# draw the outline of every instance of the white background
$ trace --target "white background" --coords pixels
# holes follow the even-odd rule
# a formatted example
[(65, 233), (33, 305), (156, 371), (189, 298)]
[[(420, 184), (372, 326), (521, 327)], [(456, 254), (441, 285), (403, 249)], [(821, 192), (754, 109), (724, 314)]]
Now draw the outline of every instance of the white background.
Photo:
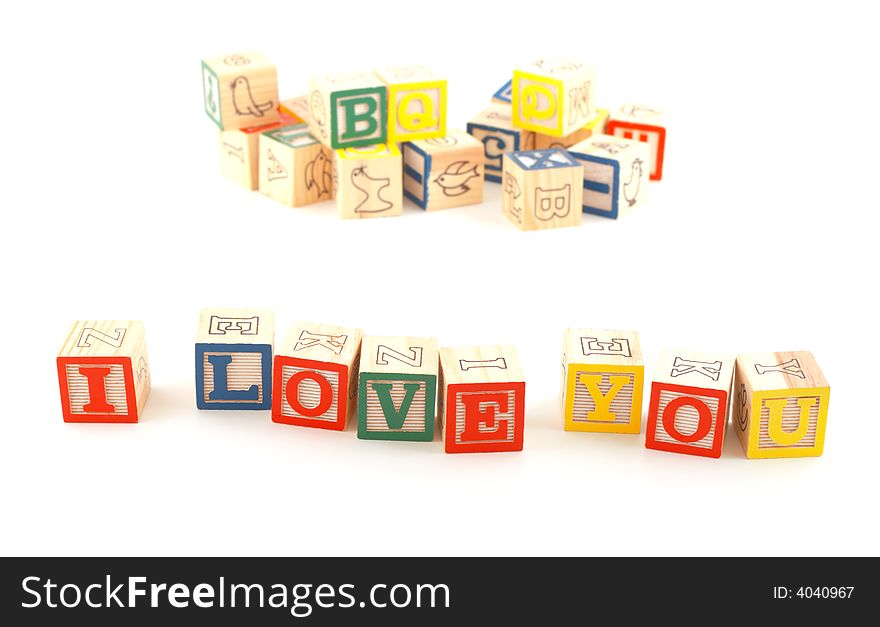
[[(0, 553), (22, 554), (879, 554), (877, 489), (879, 437), (876, 318), (878, 128), (876, 19), (855, 3), (731, 3), (725, 7), (651, 2), (589, 3), (372, 2), (311, 3), (20, 3), (5, 11), (2, 27), (2, 264), (4, 300), (0, 442)], [(260, 49), (277, 63), (282, 99), (302, 93), (312, 72), (422, 62), (449, 76), (449, 125), (463, 127), (510, 75), (514, 64), (541, 56), (569, 56), (595, 64), (600, 107), (634, 99), (672, 111), (664, 182), (652, 185), (649, 205), (617, 222), (587, 216), (579, 228), (522, 233), (501, 216), (499, 187), (489, 184), (484, 205), (425, 214), (408, 203), (402, 218), (342, 222), (331, 203), (293, 210), (221, 179), (216, 129), (203, 112), (199, 58), (249, 49)], [(444, 345), (509, 342), (518, 346), (527, 376), (526, 447), (521, 454), (445, 455), (441, 443), (360, 442), (353, 424), (345, 434), (272, 424), (268, 412), (197, 412), (194, 399), (193, 344), (198, 310), (207, 305), (275, 307), (279, 334), (297, 318), (359, 326), (372, 334), (433, 335)], [(832, 386), (825, 455), (819, 459), (747, 461), (730, 431), (720, 461), (646, 450), (641, 436), (565, 433), (558, 405), (560, 346), (565, 326), (632, 328), (641, 332), (648, 376), (663, 346), (719, 351), (813, 350)], [(73, 319), (137, 318), (145, 320), (154, 389), (138, 425), (78, 425), (62, 423), (54, 357)]]

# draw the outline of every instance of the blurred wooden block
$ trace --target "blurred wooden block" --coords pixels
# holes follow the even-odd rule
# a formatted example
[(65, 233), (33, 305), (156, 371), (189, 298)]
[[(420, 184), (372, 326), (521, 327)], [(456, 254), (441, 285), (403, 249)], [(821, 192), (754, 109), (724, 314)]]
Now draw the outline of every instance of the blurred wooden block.
[(504, 180), (502, 194), (502, 208), (505, 215), (522, 230), (530, 230), (580, 225), (582, 214), (579, 204), (583, 178), (583, 166), (564, 150), (536, 151), (514, 152), (504, 156)]
[(309, 116), (309, 94), (304, 94), (290, 99), (282, 100), (279, 106), (279, 112), (287, 115), (295, 119), (297, 123), (304, 123), (308, 124)]
[(583, 189), (582, 208), (584, 212), (615, 219), (645, 203), (648, 195), (648, 176), (649, 146), (641, 142), (602, 134), (598, 134), (571, 147), (569, 153), (583, 165)]
[(714, 458), (721, 457), (734, 364), (733, 356), (723, 354), (665, 350), (660, 354), (652, 384), (646, 431), (646, 448)]
[(311, 134), (329, 148), (338, 149), (387, 143), (387, 88), (378, 78), (368, 72), (352, 72), (345, 74), (336, 74), (313, 77), (310, 81), (308, 124)]
[(820, 456), (823, 452), (830, 388), (812, 353), (805, 351), (741, 354), (736, 358), (735, 395), (732, 413), (734, 428), (748, 458), (774, 458)]
[(491, 100), (493, 103), (510, 106), (512, 103), (512, 80), (508, 80), (505, 84), (500, 87), (494, 94)]
[(576, 61), (543, 59), (514, 70), (512, 86), (512, 102), (513, 126), (555, 137), (566, 137), (584, 126), (595, 116), (594, 99), (594, 72), (591, 66)]
[(401, 215), (403, 208), (402, 167), (401, 154), (395, 144), (380, 144), (378, 145), (344, 149), (336, 151), (335, 166), (337, 184), (336, 202), (341, 218), (366, 218), (396, 216)]
[(122, 423), (138, 423), (150, 390), (150, 376), (143, 322), (121, 320), (103, 321), (83, 320), (74, 323), (57, 356), (57, 365), (63, 418), (65, 422)]
[(567, 149), (576, 144), (588, 138), (597, 134), (604, 133), (609, 113), (607, 109), (597, 109), (593, 118), (583, 127), (570, 134), (563, 137), (555, 137), (539, 133), (535, 133), (534, 149), (548, 149), (552, 148), (563, 149)]
[(483, 347), (443, 348), (440, 352), (441, 378), (439, 394), (438, 414), (441, 418), (443, 438), (446, 453), (519, 451), (523, 449), (525, 381), (515, 348), (508, 346), (481, 346)]
[(607, 134), (628, 139), (634, 139), (648, 144), (650, 156), (650, 180), (657, 181), (662, 179), (664, 160), (666, 136), (666, 129), (665, 114), (659, 109), (643, 105), (627, 104), (613, 111), (606, 127)]
[(260, 162), (259, 167), (259, 189), (261, 193), (292, 207), (302, 206), (332, 199), (334, 195), (332, 152), (316, 140), (309, 132), (308, 127), (303, 123), (261, 133), (259, 137)]
[(638, 333), (631, 331), (621, 331), (571, 328), (566, 330), (563, 353), (563, 389), (562, 400), (565, 431), (571, 431), (639, 434), (640, 430), (644, 381), (644, 369)]
[(387, 87), (387, 107), (388, 111), (387, 134), (387, 143), (407, 142), (420, 139), (441, 138), (446, 135), (446, 115), (447, 81), (426, 67), (419, 65), (388, 67), (376, 70), (376, 74)]
[(362, 333), (360, 329), (325, 324), (301, 322), (294, 325), (278, 348), (274, 359), (272, 419), (276, 423), (343, 431), (356, 408), (357, 379)]
[(274, 314), (271, 310), (232, 308), (207, 308), (200, 311), (195, 348), (196, 391), (196, 404), (199, 409), (244, 410), (271, 410), (272, 382), (272, 355), (274, 340)]
[(259, 139), (261, 133), (297, 123), (295, 119), (282, 111), (277, 122), (259, 126), (224, 131), (220, 131), (221, 167), (221, 173), (225, 178), (250, 190), (256, 190), (259, 186)]
[(439, 359), (438, 343), (434, 338), (368, 336), (362, 342), (359, 382), (358, 417), (358, 438), (365, 439), (419, 441), (433, 441)]
[(528, 150), (534, 148), (534, 133), (514, 128), (512, 121), (511, 107), (499, 104), (493, 104), (468, 122), (466, 131), (484, 144), (485, 170), (485, 180), (501, 183), (503, 170), (503, 156), (507, 153), (514, 151)]
[(420, 140), (402, 144), (403, 174), (403, 194), (420, 207), (428, 211), (481, 203), (483, 199), (484, 148), (482, 143), (464, 131), (454, 130), (444, 137)]
[(278, 120), (278, 95), (276, 69), (264, 56), (256, 52), (226, 55), (202, 60), (202, 73), (204, 104), (207, 115), (222, 131), (271, 123)]

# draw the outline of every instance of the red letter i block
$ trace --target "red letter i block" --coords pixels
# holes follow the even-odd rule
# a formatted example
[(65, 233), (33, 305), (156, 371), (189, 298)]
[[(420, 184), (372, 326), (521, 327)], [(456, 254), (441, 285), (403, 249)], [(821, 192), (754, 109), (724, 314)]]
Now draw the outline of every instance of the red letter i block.
[(138, 321), (77, 321), (73, 326), (57, 357), (57, 363), (63, 417), (65, 422), (137, 423), (150, 389), (150, 380), (143, 323)]
[(275, 355), (274, 362), (272, 409), (272, 420), (278, 423), (343, 431), (356, 407), (356, 379), (358, 371), (362, 334), (362, 330), (315, 323), (298, 323), (291, 328)]
[(666, 350), (661, 354), (652, 384), (646, 436), (646, 448), (716, 458), (721, 456), (732, 377), (735, 359), (728, 355)]
[(441, 420), (446, 453), (512, 451), (520, 451), (523, 447), (525, 382), (515, 348), (503, 346), (447, 348), (440, 351), (441, 371), (441, 385), (438, 414)]

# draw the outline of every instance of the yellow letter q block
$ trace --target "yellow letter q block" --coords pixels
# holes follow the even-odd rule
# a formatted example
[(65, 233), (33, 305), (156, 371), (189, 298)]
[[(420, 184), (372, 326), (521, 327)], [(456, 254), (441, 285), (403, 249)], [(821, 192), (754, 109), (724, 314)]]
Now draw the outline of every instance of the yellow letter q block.
[(388, 88), (388, 143), (443, 137), (446, 135), (446, 107), (447, 81), (439, 77), (426, 67), (416, 65), (412, 66), (385, 68), (376, 70), (376, 75)]

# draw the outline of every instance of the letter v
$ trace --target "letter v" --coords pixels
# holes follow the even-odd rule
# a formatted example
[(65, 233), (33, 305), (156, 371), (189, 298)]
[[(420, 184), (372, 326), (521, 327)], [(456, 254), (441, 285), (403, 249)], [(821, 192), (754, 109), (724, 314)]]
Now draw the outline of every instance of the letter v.
[(420, 383), (403, 383), (405, 393), (398, 410), (394, 406), (394, 402), (391, 396), (392, 383), (379, 383), (373, 382), (371, 384), (378, 397), (384, 415), (389, 428), (395, 430), (401, 430), (405, 420), (414, 399), (416, 393), (420, 387)]

